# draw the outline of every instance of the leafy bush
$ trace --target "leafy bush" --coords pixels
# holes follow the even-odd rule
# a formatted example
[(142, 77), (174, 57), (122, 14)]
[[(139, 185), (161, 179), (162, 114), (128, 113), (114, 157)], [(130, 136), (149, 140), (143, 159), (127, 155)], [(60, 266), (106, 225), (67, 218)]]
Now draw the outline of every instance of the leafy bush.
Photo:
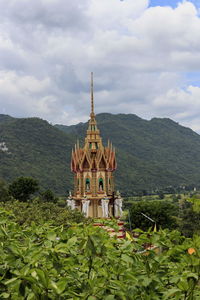
[(39, 185), (37, 180), (33, 178), (29, 177), (20, 177), (15, 180), (9, 185), (9, 191), (12, 196), (17, 200), (25, 202), (30, 199), (30, 196), (39, 190)]
[[(86, 299), (90, 300), (101, 299), (109, 300), (116, 299), (132, 300), (173, 299), (200, 299), (199, 277), (200, 238), (196, 236), (193, 240), (184, 238), (176, 231), (162, 231), (158, 233), (148, 234), (142, 233), (137, 242), (110, 238), (104, 230), (92, 226), (83, 224), (72, 226), (64, 230), (62, 226), (53, 226), (47, 223), (40, 226), (33, 224), (28, 227), (23, 227), (11, 220), (9, 214), (1, 209), (0, 242), (0, 274), (1, 278), (0, 293), (0, 299), (7, 299), (27, 300), (36, 299), (56, 299), (60, 300), (69, 299)], [(142, 249), (145, 242), (154, 245), (163, 250), (160, 254), (152, 250), (143, 253)]]
[(57, 200), (57, 199), (53, 192), (49, 189), (48, 189), (45, 191), (40, 193), (41, 200), (45, 202), (56, 202)]
[(56, 226), (63, 225), (65, 226), (71, 223), (76, 222), (76, 223), (85, 222), (86, 220), (83, 215), (83, 214), (76, 210), (72, 211), (67, 207), (61, 207), (55, 203), (42, 202), (36, 199), (34, 201), (28, 202), (21, 202), (16, 200), (14, 201), (8, 201), (4, 203), (2, 202), (0, 203), (0, 207), (6, 210), (11, 212), (11, 214), (15, 216), (15, 220), (18, 224), (23, 225), (29, 225), (33, 222), (36, 224), (41, 225), (46, 222), (50, 222), (52, 224)]
[(157, 225), (163, 228), (166, 228), (173, 229), (177, 227), (176, 221), (174, 217), (178, 215), (178, 211), (179, 211), (178, 205), (175, 204), (169, 201), (162, 201), (157, 200), (153, 201), (146, 201), (134, 202), (131, 204), (130, 213), (130, 217), (133, 229), (134, 228), (140, 228), (143, 230), (147, 230), (154, 225), (149, 219), (145, 218), (142, 214), (142, 213), (146, 215), (155, 221)]
[(8, 188), (6, 184), (3, 180), (0, 179), (0, 201), (6, 201), (11, 200), (11, 198), (9, 194)]
[(200, 201), (197, 197), (193, 197), (187, 200), (183, 199), (179, 200), (179, 217), (178, 221), (179, 225), (179, 229), (184, 235), (190, 237), (194, 235), (192, 234), (200, 234)]

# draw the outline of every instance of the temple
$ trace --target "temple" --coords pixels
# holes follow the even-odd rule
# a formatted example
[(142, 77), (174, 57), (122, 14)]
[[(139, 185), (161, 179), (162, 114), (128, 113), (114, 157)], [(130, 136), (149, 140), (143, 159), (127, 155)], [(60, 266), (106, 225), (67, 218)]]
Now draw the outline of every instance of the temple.
[(107, 147), (104, 147), (102, 141), (95, 117), (94, 108), (93, 81), (93, 73), (91, 73), (91, 110), (89, 124), (85, 139), (84, 146), (80, 148), (79, 142), (76, 143), (75, 147), (72, 151), (71, 168), (74, 174), (74, 190), (73, 195), (69, 195), (67, 202), (72, 209), (76, 208), (84, 213), (88, 217), (99, 218), (120, 217), (122, 213), (122, 199), (119, 193), (115, 194), (114, 187), (114, 172), (117, 166), (115, 153), (115, 149), (109, 141)]

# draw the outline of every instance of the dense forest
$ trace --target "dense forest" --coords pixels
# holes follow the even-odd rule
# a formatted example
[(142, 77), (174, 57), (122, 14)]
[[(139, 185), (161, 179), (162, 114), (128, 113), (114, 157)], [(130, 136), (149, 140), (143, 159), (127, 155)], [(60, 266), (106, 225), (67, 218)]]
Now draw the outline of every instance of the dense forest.
[(56, 192), (62, 194), (66, 193), (72, 182), (72, 175), (70, 171), (70, 158), (73, 141), (72, 137), (62, 132), (47, 122), (37, 118), (23, 119), (10, 119), (4, 118), (4, 121), (0, 121), (0, 130), (1, 142), (4, 142), (9, 151), (0, 151), (0, 160), (1, 164), (0, 173), (0, 177), (9, 181), (21, 176), (30, 176), (39, 180), (44, 189), (51, 188)]
[[(119, 189), (125, 195), (132, 195), (144, 190), (150, 192), (172, 186), (190, 186), (191, 188), (199, 185), (200, 171), (200, 136), (188, 128), (181, 126), (177, 123), (169, 119), (161, 119), (155, 118), (149, 121), (140, 118), (131, 114), (127, 115), (123, 114), (114, 115), (110, 114), (99, 114), (96, 118), (105, 145), (109, 139), (116, 148), (118, 167), (116, 174), (116, 189)], [(54, 126), (43, 120), (37, 118), (17, 119), (4, 115), (0, 115), (0, 144), (4, 143), (8, 150), (2, 146), (0, 152), (0, 158), (1, 164), (0, 173), (0, 177), (6, 180), (10, 181), (19, 176), (31, 176), (39, 180), (44, 189), (51, 188), (57, 193), (65, 195), (68, 190), (73, 188), (73, 175), (70, 170), (70, 162), (71, 150), (77, 138), (82, 144), (86, 133), (87, 123), (82, 123), (71, 126), (58, 125)]]

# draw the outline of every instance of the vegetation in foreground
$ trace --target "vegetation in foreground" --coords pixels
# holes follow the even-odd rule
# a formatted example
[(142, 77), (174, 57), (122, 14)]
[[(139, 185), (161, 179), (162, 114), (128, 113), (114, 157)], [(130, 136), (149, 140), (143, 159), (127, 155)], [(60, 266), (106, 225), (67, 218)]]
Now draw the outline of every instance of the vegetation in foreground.
[[(146, 300), (162, 299), (195, 300), (200, 298), (200, 237), (193, 233), (199, 233), (200, 207), (200, 199), (197, 194), (188, 200), (178, 196), (175, 200), (168, 198), (167, 202), (162, 200), (133, 201), (128, 204), (133, 230), (140, 233), (139, 238), (132, 240), (119, 240), (110, 237), (103, 229), (94, 227), (90, 220), (86, 220), (82, 214), (68, 209), (64, 199), (58, 198), (49, 190), (41, 191), (38, 183), (30, 178), (20, 178), (7, 186), (4, 182), (0, 182), (0, 299), (18, 300), (23, 299), (32, 300), (69, 299), (73, 300), (84, 299), (93, 300), (102, 299), (111, 300), (115, 299)], [(147, 230), (152, 224), (141, 218), (141, 211), (158, 220), (159, 232), (152, 232)], [(137, 230), (134, 228), (138, 225), (148, 231)], [(178, 227), (182, 233), (172, 229)], [(144, 250), (147, 245), (152, 248), (148, 250)], [(188, 236), (193, 238), (187, 238), (183, 233)]]
[[(54, 226), (48, 223), (37, 225), (33, 223), (28, 226), (21, 226), (15, 222), (15, 217), (0, 208), (0, 274), (1, 278), (0, 285), (0, 298), (17, 300), (44, 299), (86, 299), (90, 300), (101, 299), (111, 300), (116, 299), (132, 300), (137, 299), (151, 300), (156, 299), (189, 299), (200, 299), (200, 238), (196, 235), (192, 240), (181, 236), (179, 232), (166, 230), (155, 233), (141, 233), (137, 241), (111, 239), (103, 229), (80, 223), (66, 227), (62, 226)], [(159, 251), (151, 250), (144, 252), (142, 247), (147, 243), (158, 247)]]

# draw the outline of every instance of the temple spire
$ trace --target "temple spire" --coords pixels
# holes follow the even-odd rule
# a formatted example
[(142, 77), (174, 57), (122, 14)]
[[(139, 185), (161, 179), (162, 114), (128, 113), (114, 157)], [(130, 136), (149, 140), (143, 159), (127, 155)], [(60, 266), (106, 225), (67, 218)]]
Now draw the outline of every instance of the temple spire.
[(93, 72), (91, 72), (91, 109), (90, 116), (89, 125), (87, 133), (90, 136), (92, 130), (92, 133), (99, 134), (99, 130), (98, 130), (95, 118), (94, 107), (94, 102), (93, 85)]
[(91, 72), (91, 110), (90, 117), (93, 118), (94, 118), (95, 114), (94, 113), (94, 101), (93, 86), (93, 72)]
[[(73, 197), (68, 197), (69, 206), (72, 204), (87, 216), (98, 218), (106, 218), (110, 215), (111, 217), (115, 213), (117, 218), (119, 216), (116, 207), (122, 207), (116, 202), (115, 204), (114, 183), (113, 173), (116, 168), (116, 163), (115, 154), (111, 142), (108, 140), (108, 147), (104, 147), (97, 124), (95, 117), (94, 100), (93, 71), (91, 73), (91, 82), (89, 83), (88, 96), (88, 106), (90, 101), (89, 113), (90, 117), (89, 118), (88, 127), (84, 144), (81, 148), (78, 141), (76, 142), (75, 147), (72, 151), (71, 169), (74, 173), (74, 190)], [(117, 201), (121, 200), (117, 198)]]

